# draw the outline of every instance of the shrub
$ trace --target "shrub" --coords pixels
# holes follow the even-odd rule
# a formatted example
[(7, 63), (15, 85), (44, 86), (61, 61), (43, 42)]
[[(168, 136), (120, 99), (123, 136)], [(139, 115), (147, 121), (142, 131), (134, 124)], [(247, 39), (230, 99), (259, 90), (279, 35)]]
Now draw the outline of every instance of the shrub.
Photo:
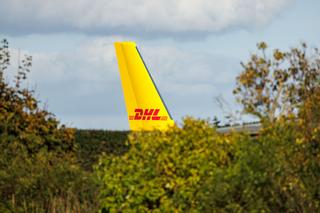
[(254, 212), (258, 211), (271, 212), (318, 212), (320, 208), (320, 156), (319, 135), (316, 131), (313, 137), (313, 141), (307, 141), (301, 133), (299, 124), (294, 120), (280, 120), (272, 124), (265, 125), (258, 138), (253, 138), (243, 133), (232, 133), (228, 135), (219, 135), (213, 126), (206, 122), (187, 118), (181, 129), (175, 127), (166, 132), (138, 132), (130, 134), (128, 142), (131, 146), (130, 150), (122, 156), (103, 156), (96, 168), (96, 172), (102, 184), (100, 195), (101, 211), (106, 212), (131, 211), (136, 212), (160, 211), (165, 212), (213, 212)]
[(158, 210), (163, 212), (170, 211), (184, 211), (197, 209), (203, 205), (198, 199), (199, 194), (204, 192), (200, 191), (201, 187), (205, 180), (213, 175), (216, 168), (222, 168), (229, 164), (230, 159), (229, 155), (233, 145), (229, 141), (227, 137), (220, 136), (212, 125), (205, 121), (199, 121), (188, 118), (184, 120), (183, 128), (173, 128), (166, 132), (154, 131), (156, 132), (134, 132), (129, 137), (130, 150), (122, 156), (114, 156), (106, 155), (102, 157), (96, 169), (99, 179), (102, 183), (102, 190), (100, 196), (103, 211), (111, 212), (132, 210), (138, 212), (145, 212), (151, 210)]
[[(320, 169), (319, 146), (314, 146), (309, 142), (305, 143), (301, 143), (301, 136), (298, 125), (293, 120), (289, 121), (285, 121), (281, 120), (274, 124), (266, 126), (261, 132), (259, 138), (249, 138), (243, 137), (236, 141), (235, 145), (234, 160), (226, 168), (217, 170), (213, 176), (208, 178), (207, 182), (204, 186), (208, 192), (207, 196), (202, 196), (202, 202), (207, 204), (205, 210), (247, 212), (257, 211), (276, 212), (317, 212), (320, 208)], [(315, 140), (319, 141), (319, 137)]]
[(79, 212), (81, 211), (90, 212), (94, 211), (97, 205), (95, 201), (95, 194), (97, 190), (97, 185), (92, 176), (81, 170), (76, 160), (76, 147), (74, 141), (74, 130), (59, 124), (54, 115), (46, 110), (39, 107), (39, 102), (34, 96), (34, 91), (28, 89), (22, 86), (32, 65), (32, 58), (29, 56), (25, 56), (18, 68), (18, 72), (14, 79), (13, 83), (7, 82), (5, 78), (5, 72), (10, 64), (10, 55), (8, 41), (2, 40), (0, 50), (0, 198), (0, 212), (64, 212), (68, 211)]
[(75, 136), (75, 141), (78, 148), (77, 154), (79, 162), (84, 169), (88, 171), (92, 171), (93, 165), (97, 163), (100, 155), (103, 153), (110, 155), (121, 155), (128, 151), (129, 147), (126, 143), (126, 141), (129, 131), (120, 131), (98, 130), (77, 130)]

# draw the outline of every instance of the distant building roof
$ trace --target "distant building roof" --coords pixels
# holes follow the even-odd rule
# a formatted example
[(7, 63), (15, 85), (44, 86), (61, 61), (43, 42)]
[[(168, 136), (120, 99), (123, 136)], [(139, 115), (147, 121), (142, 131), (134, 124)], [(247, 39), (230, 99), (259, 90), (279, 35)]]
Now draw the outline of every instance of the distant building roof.
[(223, 134), (228, 133), (233, 131), (238, 132), (247, 132), (251, 135), (253, 136), (258, 135), (259, 131), (261, 128), (261, 124), (259, 123), (248, 123), (250, 124), (236, 125), (232, 126), (218, 127), (217, 130), (218, 132)]

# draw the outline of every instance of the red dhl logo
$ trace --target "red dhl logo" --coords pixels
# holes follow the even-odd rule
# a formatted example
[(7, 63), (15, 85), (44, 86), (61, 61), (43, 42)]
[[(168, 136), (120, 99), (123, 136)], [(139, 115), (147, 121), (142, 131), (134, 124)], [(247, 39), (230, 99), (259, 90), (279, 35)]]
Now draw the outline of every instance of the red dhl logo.
[(131, 116), (129, 116), (129, 120), (160, 120), (164, 121), (167, 120), (167, 116), (158, 116), (160, 109), (142, 109), (138, 108), (136, 109), (135, 110), (135, 115)]

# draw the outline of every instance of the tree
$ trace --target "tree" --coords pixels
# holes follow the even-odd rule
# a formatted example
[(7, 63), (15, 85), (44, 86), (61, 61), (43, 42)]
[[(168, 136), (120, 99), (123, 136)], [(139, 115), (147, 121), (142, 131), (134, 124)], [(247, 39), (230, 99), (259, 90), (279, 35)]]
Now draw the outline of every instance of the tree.
[(94, 194), (97, 187), (91, 177), (81, 170), (76, 160), (76, 147), (74, 141), (74, 129), (68, 128), (60, 124), (53, 114), (44, 109), (39, 106), (39, 101), (35, 98), (33, 90), (23, 87), (23, 84), (27, 78), (27, 74), (30, 70), (32, 63), (32, 56), (26, 56), (19, 62), (18, 71), (13, 82), (6, 82), (5, 73), (10, 65), (10, 55), (9, 46), (7, 40), (2, 40), (0, 48), (0, 198), (0, 212), (94, 212), (96, 205)]
[[(319, 208), (320, 193), (319, 191), (320, 151), (320, 103), (320, 54), (317, 48), (310, 49), (303, 43), (299, 48), (292, 48), (288, 51), (274, 50), (271, 58), (267, 57), (267, 45), (263, 42), (258, 44), (259, 54), (253, 54), (247, 63), (242, 63), (243, 71), (237, 78), (237, 86), (234, 91), (238, 101), (243, 105), (244, 112), (254, 115), (260, 118), (263, 124), (262, 130), (256, 143), (250, 146), (259, 146), (260, 152), (264, 152), (270, 149), (270, 153), (264, 153), (262, 157), (268, 159), (268, 163), (261, 161), (261, 165), (266, 165), (265, 168), (272, 169), (266, 173), (272, 174), (269, 183), (273, 184), (266, 190), (273, 192), (272, 202), (276, 201), (276, 206), (281, 203), (278, 207), (286, 210), (316, 212)], [(255, 155), (251, 156), (249, 155), (245, 157), (255, 158)], [(257, 162), (259, 160), (250, 160), (249, 162)], [(267, 164), (273, 162), (270, 168)], [(250, 165), (251, 169), (257, 169)], [(277, 198), (276, 194), (282, 195)], [(257, 173), (260, 169), (252, 173)], [(242, 151), (241, 155), (246, 152)]]
[(5, 80), (5, 72), (10, 64), (10, 55), (8, 42), (4, 39), (0, 48), (0, 131), (0, 136), (1, 140), (0, 145), (5, 144), (11, 146), (22, 145), (28, 150), (29, 154), (35, 153), (42, 148), (49, 150), (53, 150), (65, 153), (74, 151), (74, 145), (73, 138), (74, 130), (59, 125), (58, 121), (53, 114), (39, 107), (39, 103), (34, 96), (34, 91), (27, 88), (22, 87), (23, 82), (27, 79), (27, 74), (30, 70), (32, 63), (32, 57), (26, 55), (24, 59), (19, 63), (18, 72), (14, 79), (14, 85), (12, 85)]
[(237, 85), (234, 91), (238, 101), (242, 104), (245, 112), (256, 116), (262, 120), (273, 121), (280, 116), (297, 116), (302, 107), (307, 102), (314, 93), (318, 93), (320, 82), (320, 54), (317, 48), (309, 49), (304, 42), (299, 48), (292, 48), (288, 51), (281, 51), (278, 49), (273, 50), (273, 54), (270, 58), (267, 53), (267, 44), (262, 42), (257, 45), (259, 52), (252, 55), (249, 61), (245, 63), (241, 63), (243, 70), (241, 74), (237, 77)]

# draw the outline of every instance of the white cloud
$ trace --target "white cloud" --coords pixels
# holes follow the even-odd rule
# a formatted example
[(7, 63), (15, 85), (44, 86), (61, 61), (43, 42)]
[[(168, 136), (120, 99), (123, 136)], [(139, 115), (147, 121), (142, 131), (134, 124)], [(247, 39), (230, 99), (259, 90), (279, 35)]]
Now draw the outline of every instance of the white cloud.
[[(105, 41), (95, 40), (91, 43), (81, 45), (72, 50), (63, 52), (53, 53), (37, 53), (33, 54), (35, 72), (33, 76), (35, 81), (49, 81), (51, 82), (64, 80), (71, 81), (75, 80), (80, 81), (86, 81), (95, 83), (113, 81), (117, 77), (115, 71), (115, 59), (113, 47), (113, 43), (110, 41)], [(107, 79), (105, 77), (107, 73)]]
[(53, 1), (43, 0), (2, 0), (0, 10), (0, 25), (5, 33), (17, 34), (63, 32), (70, 31), (88, 33), (99, 33), (135, 35), (174, 34), (178, 34), (186, 32), (191, 33), (204, 33), (219, 32), (230, 29), (237, 28), (249, 28), (263, 25), (271, 21), (273, 17), (282, 11), (292, 0), (179, 0), (90, 0), (57, 0)]

